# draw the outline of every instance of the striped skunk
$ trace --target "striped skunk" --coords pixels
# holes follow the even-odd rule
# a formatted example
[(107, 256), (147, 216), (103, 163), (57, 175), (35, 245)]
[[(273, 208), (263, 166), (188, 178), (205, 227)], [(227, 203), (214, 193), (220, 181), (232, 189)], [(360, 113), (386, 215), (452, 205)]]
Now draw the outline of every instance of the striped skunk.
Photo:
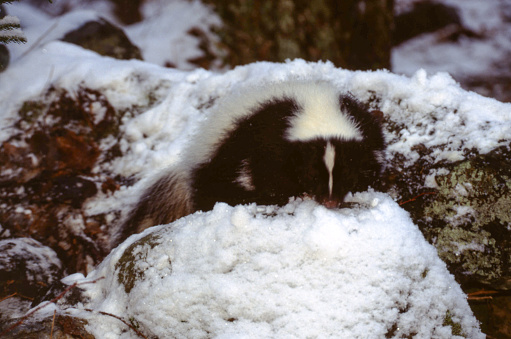
[(185, 151), (183, 161), (163, 174), (157, 181), (144, 192), (139, 201), (122, 226), (119, 241), (150, 226), (168, 223), (199, 210), (211, 210), (216, 202), (224, 202), (232, 205), (249, 203), (285, 205), (291, 197), (310, 197), (328, 207), (337, 207), (348, 192), (363, 191), (377, 182), (382, 169), (384, 142), (379, 115), (369, 111), (349, 94), (341, 93), (329, 83), (313, 81), (290, 81), (251, 89), (242, 93), (224, 98), (215, 111), (204, 123), (193, 141)]

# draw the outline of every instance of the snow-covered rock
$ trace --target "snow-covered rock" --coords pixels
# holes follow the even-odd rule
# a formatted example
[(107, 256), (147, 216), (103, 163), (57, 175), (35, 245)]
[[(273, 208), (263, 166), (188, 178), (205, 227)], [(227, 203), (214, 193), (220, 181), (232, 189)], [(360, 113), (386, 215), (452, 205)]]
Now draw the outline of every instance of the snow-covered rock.
[(437, 255), (433, 246), (429, 245), (405, 212), (386, 194), (370, 192), (356, 195), (348, 199), (357, 206), (351, 209), (329, 210), (312, 201), (295, 201), (282, 208), (264, 207), (253, 205), (232, 207), (219, 202), (211, 212), (194, 214), (167, 225), (155, 227), (130, 238), (111, 253), (99, 267), (86, 278), (78, 274), (65, 279), (67, 284), (105, 278), (82, 286), (87, 301), (68, 310), (72, 315), (88, 319), (87, 329), (99, 338), (134, 338), (138, 335), (122, 323), (99, 312), (121, 315), (145, 336), (191, 338), (291, 338), (295, 337), (384, 338), (400, 338), (410, 336), (418, 338), (483, 338), (462, 291)]
[(41, 295), (47, 292), (51, 285), (57, 283), (63, 276), (63, 266), (55, 251), (35, 240), (30, 238), (0, 239), (0, 288), (2, 292), (10, 295), (10, 297), (1, 300), (2, 304), (0, 310), (0, 324), (5, 323), (12, 318), (21, 317), (25, 312), (29, 310), (33, 300)]

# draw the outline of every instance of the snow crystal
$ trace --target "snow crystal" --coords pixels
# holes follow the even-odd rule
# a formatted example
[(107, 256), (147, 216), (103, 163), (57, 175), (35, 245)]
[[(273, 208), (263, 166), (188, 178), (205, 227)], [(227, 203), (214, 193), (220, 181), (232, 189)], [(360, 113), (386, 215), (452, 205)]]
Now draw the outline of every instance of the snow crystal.
[[(110, 254), (100, 266), (85, 279), (79, 274), (65, 283), (105, 278), (94, 284), (83, 285), (90, 300), (83, 308), (121, 315), (137, 324), (143, 333), (162, 337), (199, 338), (262, 338), (313, 337), (382, 338), (389, 333), (395, 337), (415, 333), (418, 338), (453, 338), (452, 328), (444, 323), (448, 313), (469, 338), (483, 338), (463, 293), (431, 246), (427, 242), (405, 212), (385, 194), (369, 192), (355, 195), (348, 200), (360, 206), (351, 209), (329, 210), (311, 201), (295, 201), (280, 209), (272, 207), (261, 213), (261, 206), (252, 205), (232, 207), (219, 202), (211, 212), (194, 214), (167, 225), (154, 227), (130, 238)], [(115, 319), (85, 312), (81, 316), (89, 318), (89, 331), (103, 338), (137, 337)], [(126, 293), (126, 280), (118, 279), (126, 270), (138, 278)], [(131, 258), (138, 258), (127, 265), (122, 265), (125, 250)]]

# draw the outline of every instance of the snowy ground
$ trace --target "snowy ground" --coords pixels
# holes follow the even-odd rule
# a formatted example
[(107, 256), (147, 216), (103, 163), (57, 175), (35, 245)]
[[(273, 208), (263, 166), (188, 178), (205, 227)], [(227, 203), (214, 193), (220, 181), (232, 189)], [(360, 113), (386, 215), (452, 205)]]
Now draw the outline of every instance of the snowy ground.
[[(172, 330), (189, 337), (206, 336), (207, 329), (220, 337), (252, 337), (254, 332), (278, 337), (343, 331), (347, 337), (378, 338), (390, 332), (399, 337), (399, 330), (420, 332), (425, 337), (451, 338), (450, 326), (445, 325), (447, 310), (455, 324), (461, 324), (468, 338), (482, 337), (460, 289), (441, 261), (403, 211), (388, 195), (368, 193), (353, 197), (362, 206), (351, 210), (330, 211), (310, 202), (294, 203), (280, 210), (262, 211), (253, 206), (232, 208), (222, 204), (210, 213), (199, 213), (178, 221), (172, 228), (164, 226), (146, 232), (156, 232), (158, 245), (151, 251), (141, 246), (136, 249), (150, 252), (145, 259), (137, 262), (146, 276), (127, 293), (118, 279), (116, 263), (129, 241), (118, 248), (87, 279), (105, 276), (104, 280), (86, 288), (91, 298), (90, 304), (81, 306), (137, 319), (143, 329), (160, 335)], [(217, 100), (240, 86), (253, 86), (292, 79), (323, 79), (382, 110), (390, 122), (398, 123), (407, 118), (409, 128), (400, 130), (399, 134), (386, 133), (390, 145), (388, 156), (404, 152), (412, 162), (419, 155), (413, 151), (415, 145), (446, 146), (431, 155), (433, 161), (461, 159), (459, 150), (475, 148), (484, 153), (504, 143), (511, 133), (511, 106), (464, 91), (445, 73), (429, 75), (424, 70), (416, 71), (410, 65), (405, 72), (414, 72), (411, 78), (386, 72), (351, 72), (335, 68), (329, 63), (309, 63), (299, 60), (281, 64), (257, 63), (220, 74), (203, 70), (185, 71), (163, 68), (162, 50), (139, 42), (147, 59), (156, 63), (114, 60), (63, 42), (51, 41), (96, 15), (89, 11), (72, 12), (58, 19), (32, 10), (29, 5), (19, 3), (8, 6), (26, 24), (24, 31), (31, 42), (24, 46), (10, 46), (13, 58), (10, 67), (0, 75), (0, 126), (10, 126), (22, 101), (40, 96), (51, 86), (74, 91), (80, 85), (101, 91), (116, 109), (133, 111), (134, 118), (125, 121), (120, 142), (124, 156), (104, 165), (115, 173), (147, 179), (180, 159), (180, 152)], [(88, 202), (86, 213), (106, 212), (133, 204), (146, 182), (142, 180), (132, 187), (123, 187), (113, 195)], [(100, 316), (80, 313), (79, 308), (67, 311), (96, 319), (90, 330), (104, 337), (133, 336), (122, 324)], [(185, 56), (199, 51), (193, 39), (179, 42), (183, 48), (176, 53), (166, 49), (173, 63), (188, 68)], [(143, 38), (147, 28), (139, 23), (126, 30), (137, 44), (137, 34)], [(9, 128), (0, 129), (0, 143), (9, 136)], [(193, 20), (208, 22), (198, 9)], [(157, 21), (159, 13), (151, 12), (149, 6), (145, 13)], [(168, 323), (157, 325), (152, 321), (164, 318)], [(84, 277), (76, 275), (68, 279), (68, 283)], [(186, 6), (199, 6), (194, 1)], [(181, 32), (187, 29), (181, 22)], [(138, 112), (134, 107), (146, 107)]]

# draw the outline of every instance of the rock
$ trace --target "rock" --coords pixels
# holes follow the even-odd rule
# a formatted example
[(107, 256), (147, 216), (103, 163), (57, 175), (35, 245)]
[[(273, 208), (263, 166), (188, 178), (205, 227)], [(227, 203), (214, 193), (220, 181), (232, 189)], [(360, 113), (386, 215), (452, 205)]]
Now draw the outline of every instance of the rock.
[(101, 161), (109, 161), (118, 155), (115, 142), (106, 147), (102, 142), (109, 138), (115, 139), (122, 115), (113, 108), (101, 93), (87, 89), (78, 89), (75, 94), (52, 88), (37, 101), (28, 101), (23, 104), (19, 112), (19, 120), (14, 123), (12, 137), (3, 142), (0, 152), (0, 203), (5, 205), (0, 211), (0, 225), (14, 237), (35, 237), (58, 252), (68, 272), (85, 271), (103, 258), (109, 247), (102, 242), (107, 230), (100, 227), (105, 224), (105, 216), (84, 216), (82, 209), (85, 202), (99, 194), (110, 194), (119, 188), (119, 176), (115, 179), (107, 173), (93, 173), (94, 167)]
[(77, 29), (66, 34), (61, 40), (75, 44), (96, 52), (101, 55), (108, 56), (119, 59), (137, 59), (142, 60), (142, 55), (138, 47), (133, 44), (126, 35), (123, 30), (103, 19), (92, 21), (86, 23)]
[[(436, 243), (440, 256), (450, 263), (458, 275), (468, 275), (480, 281), (502, 289), (511, 289), (511, 269), (510, 265), (511, 251), (511, 235), (504, 230), (511, 224), (511, 165), (508, 160), (511, 154), (508, 148), (500, 148), (488, 154), (477, 155), (467, 160), (453, 164), (448, 167), (449, 174), (436, 176), (436, 181), (438, 185), (437, 194), (434, 199), (425, 204), (421, 219), (429, 222), (430, 238), (436, 238)], [(445, 227), (436, 227), (431, 231), (431, 225), (441, 225)]]
[(56, 314), (55, 318), (49, 317), (41, 320), (39, 319), (35, 320), (32, 318), (27, 319), (17, 326), (14, 325), (22, 319), (16, 319), (7, 323), (3, 329), (5, 332), (0, 332), (2, 334), (2, 338), (9, 339), (23, 338), (28, 339), (36, 339), (49, 337), (49, 333), (53, 333), (51, 338), (60, 339), (76, 338), (91, 339), (96, 338), (86, 330), (87, 321), (77, 318), (69, 316)]
[[(414, 220), (419, 226), (428, 240), (436, 246), (440, 256), (448, 265), (451, 271), (463, 286), (486, 285), (496, 289), (511, 290), (511, 232), (509, 228), (511, 221), (511, 165), (508, 160), (511, 156), (511, 144), (507, 147), (501, 147), (487, 154), (472, 153), (464, 160), (452, 163), (445, 163), (433, 165), (420, 162), (403, 171), (393, 189), (406, 196), (411, 185), (416, 187), (417, 192), (427, 193), (412, 201), (404, 201), (402, 206), (410, 212)], [(420, 187), (416, 183), (426, 180), (424, 173), (431, 175), (430, 180), (434, 180), (433, 187)], [(422, 158), (431, 151), (426, 148), (420, 151)]]
[(50, 248), (33, 239), (27, 238), (10, 239), (0, 240), (0, 292), (2, 296), (12, 296), (4, 301), (3, 299), (0, 309), (0, 323), (5, 322), (15, 317), (20, 316), (30, 309), (33, 299), (46, 293), (50, 289), (51, 285), (59, 281), (63, 276), (63, 267), (61, 262), (56, 253)]
[[(461, 336), (474, 339), (483, 337), (462, 292), (432, 246), (428, 244), (408, 216), (387, 194), (366, 192), (350, 198), (358, 207), (347, 209), (328, 209), (311, 201), (295, 201), (281, 208), (274, 206), (241, 205), (234, 207), (219, 202), (212, 211), (192, 214), (171, 224), (154, 227), (130, 238), (120, 245), (85, 280), (82, 275), (66, 278), (66, 283), (97, 282), (81, 286), (89, 299), (75, 306), (78, 310), (114, 310), (147, 337), (214, 337), (249, 336), (254, 333), (270, 338), (332, 335), (345, 338), (437, 337), (442, 338)], [(100, 322), (87, 313), (88, 329), (94, 334), (117, 333), (126, 326), (116, 320)]]
[(393, 44), (398, 45), (405, 41), (424, 33), (428, 33), (433, 32), (450, 25), (458, 26), (458, 27), (462, 26), (461, 19), (456, 8), (455, 7), (432, 1), (424, 1), (420, 2), (416, 2), (411, 10), (400, 14), (395, 17), (394, 22), (395, 25), (393, 39)]

